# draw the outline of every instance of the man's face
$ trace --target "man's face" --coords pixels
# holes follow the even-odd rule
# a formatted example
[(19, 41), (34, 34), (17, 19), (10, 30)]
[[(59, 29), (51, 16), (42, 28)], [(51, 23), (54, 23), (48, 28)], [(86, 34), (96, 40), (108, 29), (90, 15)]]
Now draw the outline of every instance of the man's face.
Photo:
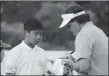
[(74, 22), (70, 22), (67, 24), (68, 28), (75, 36), (79, 33), (80, 29), (80, 25), (75, 21)]
[(42, 39), (42, 31), (40, 30), (33, 30), (31, 31), (26, 33), (27, 35), (27, 37), (26, 37), (28, 41), (29, 42), (34, 45), (38, 44)]

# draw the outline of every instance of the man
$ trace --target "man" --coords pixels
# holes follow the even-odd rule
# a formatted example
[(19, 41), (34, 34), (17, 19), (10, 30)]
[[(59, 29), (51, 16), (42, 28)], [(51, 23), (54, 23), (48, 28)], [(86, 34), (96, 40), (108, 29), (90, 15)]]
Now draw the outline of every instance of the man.
[(36, 45), (41, 41), (42, 37), (43, 27), (40, 21), (39, 21), (35, 18), (30, 18), (32, 19), (28, 19), (24, 24), (25, 38), (19, 45), (18, 45), (11, 50), (9, 54), (7, 63), (6, 72), (5, 70), (7, 76), (8, 75), (44, 75), (46, 72), (46, 56), (45, 51), (41, 48)]
[[(69, 55), (71, 56), (67, 59), (66, 58), (62, 60), (66, 64), (70, 65), (73, 69), (80, 73), (82, 73), (90, 75), (108, 75), (108, 38), (102, 30), (93, 24), (94, 23), (90, 20), (89, 16), (84, 9), (84, 8), (78, 5), (73, 5), (75, 6), (70, 5), (64, 12), (61, 16), (62, 16), (63, 20), (62, 25), (61, 23), (60, 28), (64, 27), (64, 26), (68, 27), (69, 30), (76, 36), (75, 43), (75, 55), (73, 56)], [(76, 62), (74, 62), (74, 57), (76, 60)]]

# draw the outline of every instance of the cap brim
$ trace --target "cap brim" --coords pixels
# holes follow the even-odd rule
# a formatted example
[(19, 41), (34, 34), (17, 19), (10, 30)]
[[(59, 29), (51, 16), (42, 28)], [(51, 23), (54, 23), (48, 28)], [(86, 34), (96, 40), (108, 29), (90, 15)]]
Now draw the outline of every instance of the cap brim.
[(75, 14), (74, 13), (66, 14), (61, 15), (63, 19), (63, 21), (60, 26), (59, 28), (61, 28), (65, 26), (66, 26), (67, 22), (68, 24), (70, 20), (74, 18), (83, 14), (86, 14), (85, 11), (80, 12)]
[(61, 15), (63, 19), (63, 21), (60, 26), (59, 28), (61, 28), (67, 25), (67, 22), (68, 24), (70, 20), (74, 17), (73, 14), (64, 14), (62, 15)]
[(60, 26), (59, 28), (65, 27), (67, 24), (71, 19), (63, 19), (63, 21)]

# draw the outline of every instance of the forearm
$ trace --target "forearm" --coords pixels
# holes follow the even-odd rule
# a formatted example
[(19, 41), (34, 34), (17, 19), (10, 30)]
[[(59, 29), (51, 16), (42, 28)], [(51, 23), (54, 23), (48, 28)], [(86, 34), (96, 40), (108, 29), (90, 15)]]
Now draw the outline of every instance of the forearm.
[(80, 73), (82, 73), (87, 74), (88, 70), (87, 66), (88, 68), (87, 64), (86, 67), (83, 67), (80, 62), (75, 62), (77, 63), (72, 63), (72, 68), (76, 71)]

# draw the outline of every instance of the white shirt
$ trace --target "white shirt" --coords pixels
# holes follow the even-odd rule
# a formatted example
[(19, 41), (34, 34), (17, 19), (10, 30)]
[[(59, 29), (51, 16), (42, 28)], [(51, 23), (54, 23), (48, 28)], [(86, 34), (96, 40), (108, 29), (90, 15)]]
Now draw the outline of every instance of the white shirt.
[(46, 71), (46, 55), (44, 50), (36, 45), (33, 49), (31, 48), (23, 42), (22, 43), (12, 49), (9, 53), (7, 64), (5, 73), (6, 72), (7, 73), (12, 73), (14, 74), (15, 72), (15, 75), (43, 75)]
[(88, 72), (89, 70), (89, 75), (108, 75), (108, 38), (102, 30), (95, 26), (92, 22), (89, 22), (85, 24), (80, 32), (77, 34), (75, 42), (75, 57), (77, 60), (81, 58), (85, 58), (90, 59), (89, 69)]

